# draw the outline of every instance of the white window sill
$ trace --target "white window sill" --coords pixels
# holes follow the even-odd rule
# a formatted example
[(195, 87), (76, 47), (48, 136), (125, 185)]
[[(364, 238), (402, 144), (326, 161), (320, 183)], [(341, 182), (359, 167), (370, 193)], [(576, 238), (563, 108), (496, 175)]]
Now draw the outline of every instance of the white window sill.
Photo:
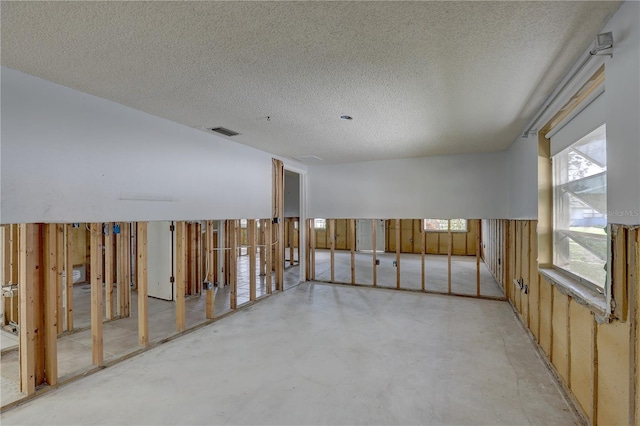
[(575, 279), (553, 268), (539, 268), (539, 273), (562, 293), (572, 297), (573, 300), (580, 304), (585, 306), (595, 314), (596, 318), (599, 323), (609, 322), (611, 317), (607, 308), (605, 295), (600, 293), (585, 286)]

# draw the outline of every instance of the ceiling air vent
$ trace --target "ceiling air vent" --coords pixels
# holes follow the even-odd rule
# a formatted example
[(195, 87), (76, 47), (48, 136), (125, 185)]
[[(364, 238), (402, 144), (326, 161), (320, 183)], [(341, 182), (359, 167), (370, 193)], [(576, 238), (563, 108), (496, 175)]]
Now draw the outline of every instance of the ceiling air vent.
[(227, 129), (223, 127), (215, 127), (208, 130), (230, 137), (239, 135), (239, 133), (229, 129)]

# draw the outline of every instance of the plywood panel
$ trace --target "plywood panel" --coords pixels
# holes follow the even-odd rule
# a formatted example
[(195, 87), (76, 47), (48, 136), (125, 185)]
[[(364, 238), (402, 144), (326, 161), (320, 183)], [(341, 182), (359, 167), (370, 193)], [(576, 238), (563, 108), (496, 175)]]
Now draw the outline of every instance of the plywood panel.
[(325, 249), (329, 248), (329, 246), (327, 240), (327, 233), (326, 229), (319, 229), (315, 230), (316, 237), (315, 238), (316, 243), (315, 247), (321, 249)]
[(445, 255), (449, 254), (448, 253), (449, 244), (448, 233), (438, 233), (439, 235), (439, 239), (438, 254)]
[(401, 242), (401, 253), (412, 253), (414, 244), (413, 243), (414, 240), (413, 235), (413, 220), (405, 219), (400, 219), (401, 234), (400, 238)]
[[(476, 220), (468, 220), (468, 232), (464, 235), (466, 235), (466, 255), (476, 255), (476, 240), (478, 233), (478, 225), (477, 227), (478, 221)], [(495, 248), (498, 250), (498, 247)]]
[(344, 250), (348, 249), (348, 227), (347, 220), (343, 219), (335, 219), (335, 235), (336, 239), (335, 250)]
[(571, 369), (570, 375), (571, 379), (571, 390), (586, 416), (591, 419), (592, 415), (591, 411), (592, 399), (593, 371), (593, 363), (591, 347), (592, 343), (592, 324), (594, 320), (592, 315), (589, 309), (571, 300), (569, 313), (570, 323), (570, 343), (571, 347), (570, 351), (571, 357), (570, 361)]
[(539, 275), (540, 289), (540, 318), (539, 322), (540, 326), (539, 335), (539, 342), (546, 355), (550, 357), (551, 341), (550, 337), (551, 335), (551, 310), (552, 300), (551, 285), (543, 277)]
[(427, 254), (438, 254), (439, 252), (439, 233), (425, 232), (426, 244), (426, 250)]
[(470, 233), (463, 233), (457, 232), (459, 233), (452, 233), (452, 255), (466, 255), (467, 251), (467, 235)]
[(601, 425), (621, 425), (629, 423), (629, 324), (616, 321), (609, 324), (599, 325), (597, 335), (598, 357), (598, 398), (597, 423)]
[(567, 296), (558, 291), (556, 287), (553, 287), (553, 318), (552, 327), (553, 331), (552, 340), (552, 362), (558, 373), (566, 383), (568, 379), (568, 358), (567, 335)]

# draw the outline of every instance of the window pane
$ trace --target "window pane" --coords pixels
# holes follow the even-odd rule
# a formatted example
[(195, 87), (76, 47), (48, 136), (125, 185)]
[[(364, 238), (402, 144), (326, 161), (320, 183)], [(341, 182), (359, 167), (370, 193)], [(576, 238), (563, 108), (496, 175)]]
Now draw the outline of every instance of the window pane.
[(606, 230), (607, 220), (606, 212), (607, 208), (606, 200), (607, 190), (606, 167), (606, 129), (604, 125), (553, 157), (554, 203), (554, 265), (571, 272), (586, 279), (599, 287), (603, 288), (606, 282), (607, 240)]
[[(449, 221), (446, 219), (424, 219), (424, 228), (426, 231), (439, 232), (448, 232)], [(467, 232), (467, 219), (450, 219), (451, 226), (451, 230), (457, 232)]]
[(317, 229), (326, 229), (326, 220), (324, 219), (314, 219), (314, 228)]

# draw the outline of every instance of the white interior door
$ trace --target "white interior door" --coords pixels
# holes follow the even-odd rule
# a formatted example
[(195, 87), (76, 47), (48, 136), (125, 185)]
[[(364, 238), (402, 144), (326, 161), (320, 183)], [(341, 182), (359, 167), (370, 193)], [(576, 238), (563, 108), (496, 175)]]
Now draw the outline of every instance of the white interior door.
[(171, 282), (173, 257), (172, 256), (173, 246), (171, 226), (171, 222), (164, 221), (148, 222), (147, 233), (147, 253), (148, 265), (147, 269), (148, 277), (148, 296), (166, 300), (173, 300), (174, 296), (173, 285)]
[[(373, 251), (372, 230), (371, 219), (357, 219), (356, 230), (357, 237), (356, 248), (359, 251)], [(375, 220), (376, 224), (376, 251), (384, 251), (385, 243), (385, 229), (384, 220)]]

